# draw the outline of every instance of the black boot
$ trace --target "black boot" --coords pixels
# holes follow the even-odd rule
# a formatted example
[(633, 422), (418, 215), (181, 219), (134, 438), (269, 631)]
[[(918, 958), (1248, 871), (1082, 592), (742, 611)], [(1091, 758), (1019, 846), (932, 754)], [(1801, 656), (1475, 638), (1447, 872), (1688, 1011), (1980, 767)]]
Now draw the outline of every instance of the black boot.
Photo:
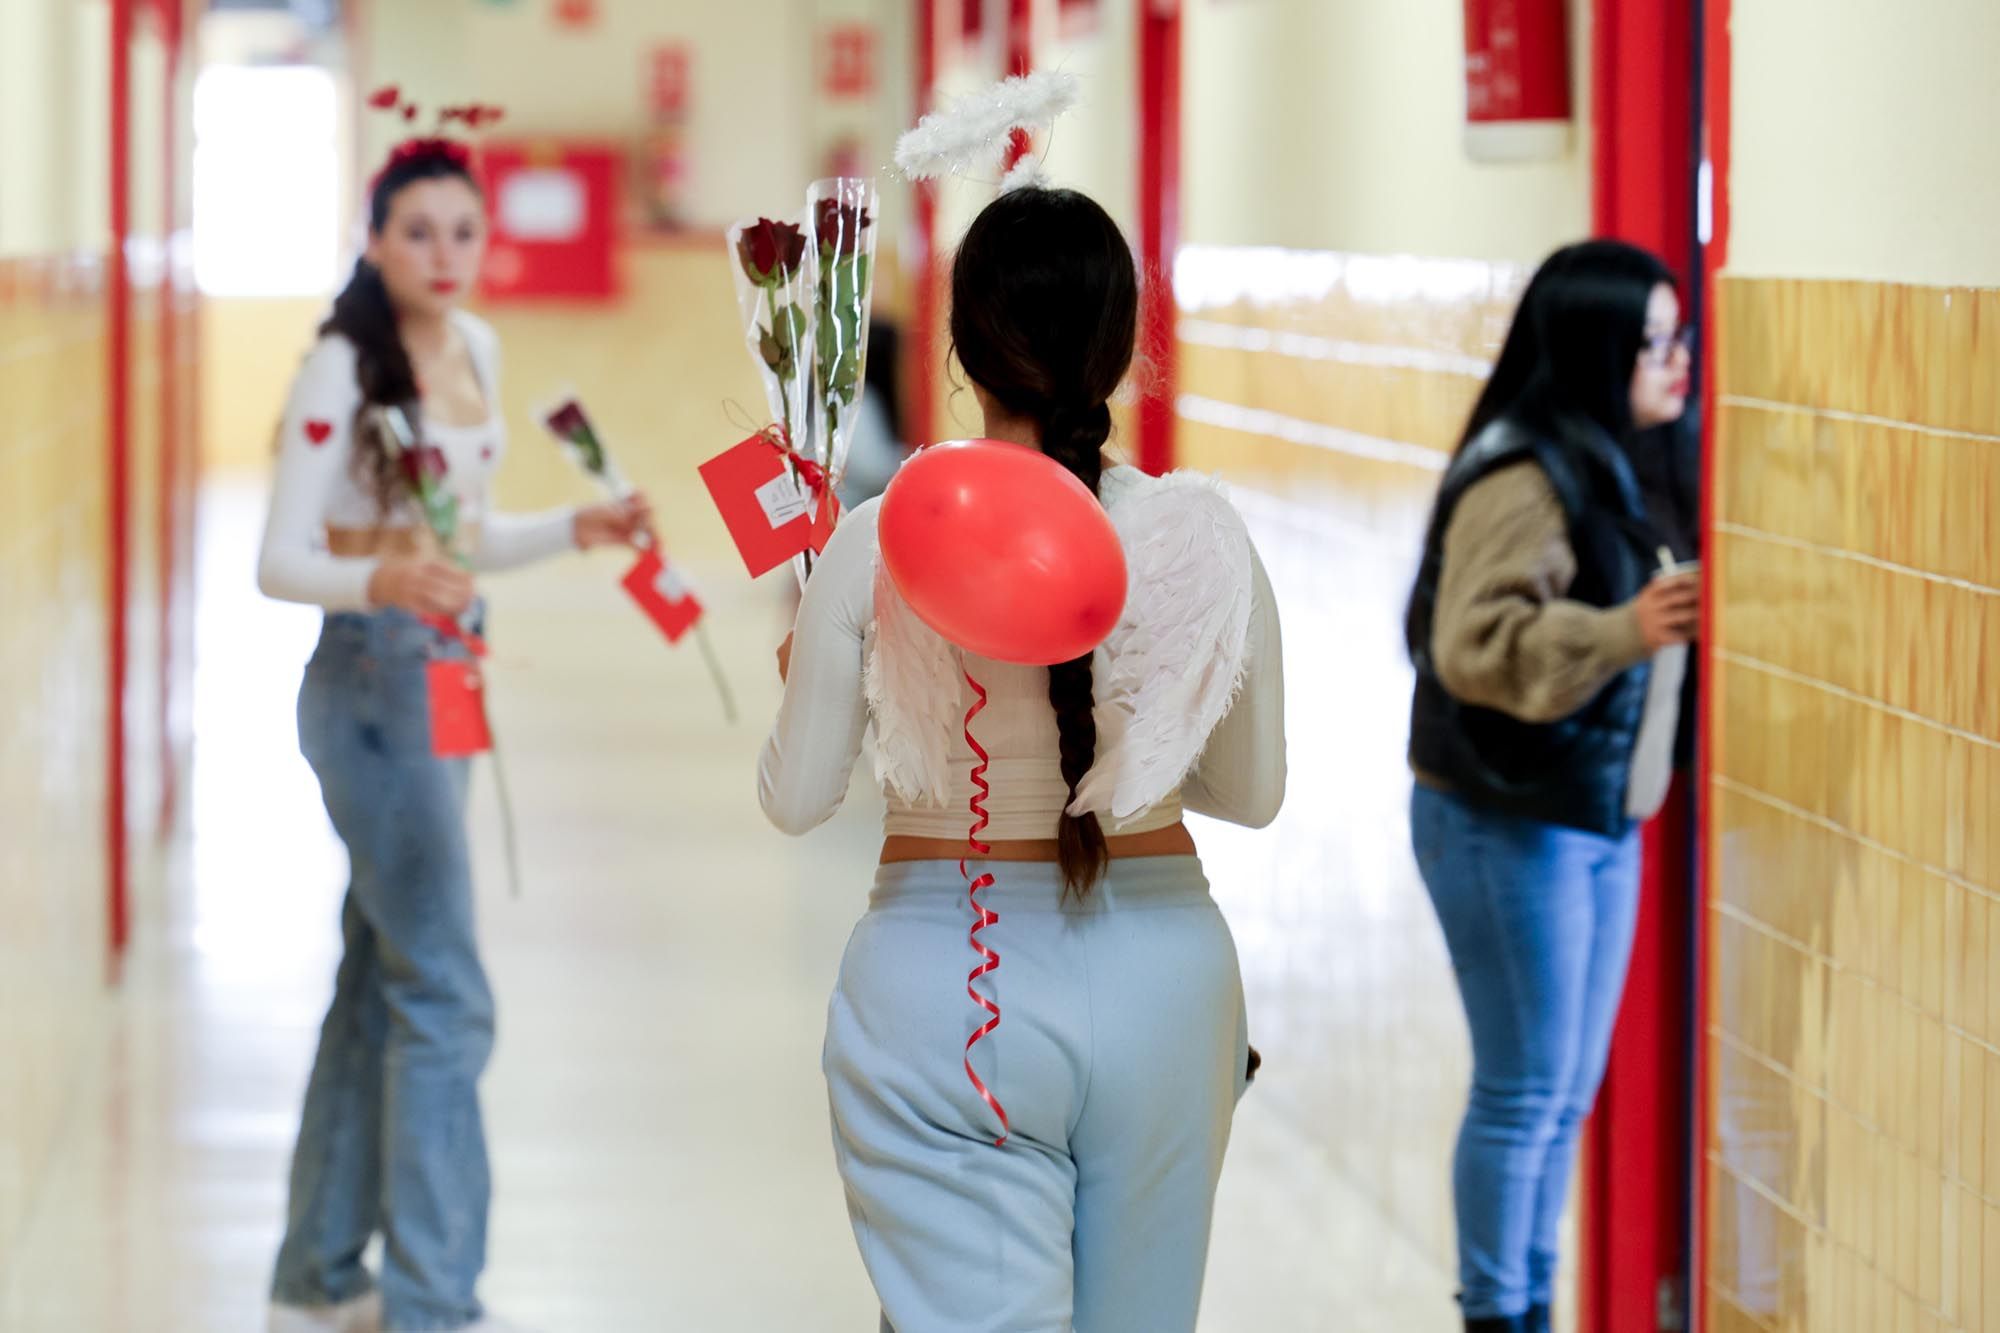
[(1523, 1333), (1551, 1333), (1553, 1327), (1551, 1306), (1545, 1305), (1531, 1306), (1522, 1325)]
[(1527, 1327), (1522, 1316), (1506, 1316), (1502, 1317), (1473, 1318), (1468, 1316), (1464, 1322), (1465, 1333), (1525, 1333)]

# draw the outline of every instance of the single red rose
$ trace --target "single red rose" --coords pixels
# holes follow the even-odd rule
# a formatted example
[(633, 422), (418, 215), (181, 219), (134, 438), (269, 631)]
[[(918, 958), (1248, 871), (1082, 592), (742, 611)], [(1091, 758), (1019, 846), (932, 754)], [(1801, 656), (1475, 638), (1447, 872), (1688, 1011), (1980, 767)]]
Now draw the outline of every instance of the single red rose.
[(851, 255), (859, 250), (863, 231), (873, 223), (873, 217), (865, 207), (840, 203), (839, 199), (828, 197), (817, 201), (815, 219), (816, 238), (822, 250), (834, 251), (842, 255)]
[(574, 439), (590, 434), (590, 429), (587, 420), (579, 404), (573, 399), (566, 402), (548, 416), (546, 424), (552, 432), (566, 439)]
[(742, 232), (738, 244), (739, 259), (753, 281), (762, 284), (796, 273), (804, 255), (805, 237), (801, 229), (795, 225), (760, 217), (756, 223)]
[(427, 485), (442, 481), (447, 474), (447, 461), (443, 451), (435, 446), (420, 446), (402, 453), (400, 460), (405, 477), (415, 489), (421, 490)]

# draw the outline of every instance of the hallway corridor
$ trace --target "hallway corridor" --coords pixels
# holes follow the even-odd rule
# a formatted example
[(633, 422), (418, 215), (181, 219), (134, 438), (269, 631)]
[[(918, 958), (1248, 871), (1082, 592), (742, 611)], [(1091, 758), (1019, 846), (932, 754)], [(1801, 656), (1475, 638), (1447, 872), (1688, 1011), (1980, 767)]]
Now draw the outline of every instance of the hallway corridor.
[[(485, 1089), (497, 1184), (488, 1298), (496, 1309), (564, 1333), (751, 1332), (872, 1328), (872, 1296), (852, 1244), (831, 1157), (818, 1055), (826, 996), (847, 932), (862, 909), (881, 805), (864, 778), (831, 825), (796, 843), (771, 831), (755, 808), (752, 766), (778, 691), (768, 656), (788, 613), (777, 578), (751, 587), (723, 567), (699, 571), (745, 719), (727, 726), (693, 650), (668, 655), (621, 599), (612, 558), (568, 561), (494, 584), (498, 716), (519, 814), (525, 894), (509, 899), (493, 788), (476, 779), (471, 819), (490, 969), (500, 1005), (500, 1043)], [(3, 1333), (247, 1333), (259, 1329), (296, 1114), (335, 963), (344, 862), (295, 743), (291, 695), (316, 630), (316, 612), (264, 601), (250, 584), (262, 489), (223, 481), (204, 493), (193, 836), (173, 854), (158, 915), (139, 920), (127, 975), (73, 1102), (0, 1300)], [(1446, 1202), (1434, 1134), (1450, 1130), (1466, 1057), (1441, 950), (1406, 855), (1397, 719), (1355, 703), (1373, 691), (1325, 688), (1328, 636), (1344, 625), (1346, 670), (1399, 670), (1381, 611), (1355, 604), (1372, 584), (1305, 561), (1325, 525), (1246, 499), (1282, 598), (1321, 613), (1288, 617), (1288, 666), (1295, 688), (1292, 793), (1275, 835), (1198, 829), (1243, 959), (1254, 1034), (1268, 1065), (1239, 1112), (1218, 1208), (1202, 1333), (1452, 1328)], [(1399, 966), (1433, 974), (1392, 1030), (1343, 1005)], [(1311, 1118), (1357, 1061), (1370, 1065), (1377, 1101), (1348, 1107), (1355, 1135)], [(1403, 1156), (1343, 1151), (1386, 1143), (1394, 1089), (1425, 1089), (1425, 1102), (1401, 1107)], [(1385, 1203), (1425, 1207), (1432, 1229), (1417, 1235)]]

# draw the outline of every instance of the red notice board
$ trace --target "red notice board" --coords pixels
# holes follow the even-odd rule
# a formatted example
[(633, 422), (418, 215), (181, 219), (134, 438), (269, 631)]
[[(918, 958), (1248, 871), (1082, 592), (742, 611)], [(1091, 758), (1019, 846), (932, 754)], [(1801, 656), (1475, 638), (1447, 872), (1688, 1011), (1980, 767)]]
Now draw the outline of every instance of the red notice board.
[(541, 299), (607, 301), (618, 296), (619, 187), (626, 167), (623, 149), (598, 142), (490, 142), (482, 152), (491, 236), (480, 288), (488, 300)]

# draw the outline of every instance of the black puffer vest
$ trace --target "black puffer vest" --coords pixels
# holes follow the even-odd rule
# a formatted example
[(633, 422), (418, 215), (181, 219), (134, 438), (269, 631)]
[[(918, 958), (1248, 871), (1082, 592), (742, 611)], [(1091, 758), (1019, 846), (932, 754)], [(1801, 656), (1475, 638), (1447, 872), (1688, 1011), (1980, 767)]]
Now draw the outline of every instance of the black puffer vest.
[(1417, 675), (1411, 722), (1410, 763), (1474, 804), (1503, 813), (1619, 837), (1632, 826), (1625, 807), (1631, 759), (1645, 703), (1650, 666), (1643, 663), (1615, 677), (1581, 710), (1553, 724), (1533, 724), (1452, 698), (1437, 676), (1431, 653), (1433, 615), (1443, 559), (1443, 544), (1456, 504), (1473, 484), (1502, 468), (1531, 462), (1547, 475), (1563, 510), (1579, 572), (1566, 597), (1597, 607), (1618, 606), (1636, 594), (1646, 581), (1655, 544), (1628, 461), (1610, 437), (1599, 434), (1582, 444), (1563, 444), (1503, 417), (1462, 450), (1445, 474), (1410, 607), (1406, 633)]

